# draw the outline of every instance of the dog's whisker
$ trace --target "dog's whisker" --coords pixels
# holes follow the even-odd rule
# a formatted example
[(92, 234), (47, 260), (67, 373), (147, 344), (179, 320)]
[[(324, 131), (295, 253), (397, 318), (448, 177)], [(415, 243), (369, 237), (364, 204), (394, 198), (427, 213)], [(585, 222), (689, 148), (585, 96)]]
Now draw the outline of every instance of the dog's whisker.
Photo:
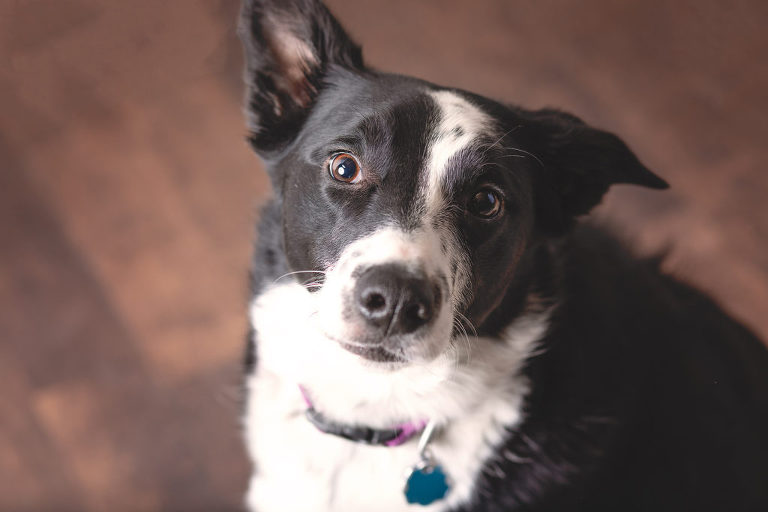
[(487, 146), (486, 151), (484, 154), (485, 155), (488, 151), (501, 142), (504, 138), (518, 129), (522, 127), (522, 125), (517, 125), (504, 133), (499, 137), (492, 143)]
[(282, 279), (289, 276), (298, 274), (309, 273), (317, 273), (325, 275), (327, 274), (327, 272), (318, 270), (297, 270), (299, 271), (294, 271), (286, 273), (276, 278), (273, 282), (276, 283)]
[(464, 315), (460, 312), (456, 311), (458, 312), (455, 312), (456, 316), (462, 321), (464, 325), (468, 327), (472, 332), (474, 337), (478, 336), (477, 330), (476, 329), (472, 322)]
[[(546, 167), (543, 162), (539, 157), (532, 153), (526, 150), (520, 148), (514, 147), (501, 147), (501, 149), (512, 151), (516, 151), (525, 155), (529, 156), (535, 160), (542, 168)], [(508, 155), (511, 156), (513, 155)]]
[[(462, 343), (465, 348), (466, 356), (465, 360), (468, 364), (471, 358), (471, 343), (467, 332), (465, 327), (459, 319), (455, 317), (454, 320), (454, 327), (459, 331), (459, 335), (454, 338), (458, 338), (458, 341)], [(457, 352), (457, 359), (456, 364), (459, 365), (461, 358)], [(458, 352), (458, 346), (457, 349)]]

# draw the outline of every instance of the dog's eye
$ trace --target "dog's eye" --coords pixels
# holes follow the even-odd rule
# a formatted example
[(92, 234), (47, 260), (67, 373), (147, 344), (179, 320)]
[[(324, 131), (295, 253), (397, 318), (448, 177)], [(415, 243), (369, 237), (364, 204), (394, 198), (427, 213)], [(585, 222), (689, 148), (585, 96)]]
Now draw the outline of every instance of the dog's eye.
[(355, 157), (347, 153), (339, 153), (331, 158), (329, 162), (329, 170), (330, 174), (335, 180), (346, 183), (356, 183), (362, 178), (362, 174), (360, 166)]
[(481, 218), (489, 219), (498, 216), (501, 211), (502, 201), (498, 192), (490, 188), (482, 188), (473, 194), (468, 203), (467, 208), (470, 213)]

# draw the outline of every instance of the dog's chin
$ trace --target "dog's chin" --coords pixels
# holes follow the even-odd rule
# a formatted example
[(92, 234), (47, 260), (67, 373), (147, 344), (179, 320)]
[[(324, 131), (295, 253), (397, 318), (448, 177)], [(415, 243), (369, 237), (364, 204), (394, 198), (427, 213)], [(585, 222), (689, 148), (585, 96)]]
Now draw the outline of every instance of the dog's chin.
[(338, 341), (339, 345), (344, 349), (351, 353), (356, 355), (368, 361), (375, 363), (397, 366), (404, 364), (408, 362), (404, 355), (392, 352), (380, 345), (370, 346), (346, 343)]

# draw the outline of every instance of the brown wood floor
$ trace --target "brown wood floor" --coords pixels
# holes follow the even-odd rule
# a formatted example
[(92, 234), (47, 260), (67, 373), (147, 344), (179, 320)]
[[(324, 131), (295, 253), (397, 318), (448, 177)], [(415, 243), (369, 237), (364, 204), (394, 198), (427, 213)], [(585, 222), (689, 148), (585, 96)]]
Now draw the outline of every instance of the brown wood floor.
[[(246, 273), (254, 208), (267, 194), (260, 164), (244, 144), (240, 103), (240, 49), (233, 30), (237, 2), (206, 0), (103, 2), (96, 0), (0, 0), (0, 511), (238, 510), (248, 471), (237, 428), (239, 364), (245, 326)], [(565, 2), (423, 0), (329, 1), (364, 49), (369, 62), (380, 68), (406, 73), (530, 106), (560, 106), (623, 135), (644, 161), (673, 184), (671, 191), (656, 193), (625, 187), (612, 192), (600, 212), (644, 252), (670, 247), (667, 267), (714, 294), (730, 312), (768, 339), (768, 65), (768, 3), (759, 0), (723, 3), (711, 1)]]

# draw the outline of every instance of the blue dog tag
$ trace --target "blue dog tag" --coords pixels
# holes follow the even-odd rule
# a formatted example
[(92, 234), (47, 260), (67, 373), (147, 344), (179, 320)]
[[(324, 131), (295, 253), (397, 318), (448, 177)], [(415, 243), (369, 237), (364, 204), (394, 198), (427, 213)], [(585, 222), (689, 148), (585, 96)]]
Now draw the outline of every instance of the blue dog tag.
[(405, 488), (405, 495), (407, 502), (413, 504), (428, 505), (436, 501), (444, 498), (450, 489), (446, 475), (440, 465), (422, 464), (418, 464), (412, 471), (408, 477)]

